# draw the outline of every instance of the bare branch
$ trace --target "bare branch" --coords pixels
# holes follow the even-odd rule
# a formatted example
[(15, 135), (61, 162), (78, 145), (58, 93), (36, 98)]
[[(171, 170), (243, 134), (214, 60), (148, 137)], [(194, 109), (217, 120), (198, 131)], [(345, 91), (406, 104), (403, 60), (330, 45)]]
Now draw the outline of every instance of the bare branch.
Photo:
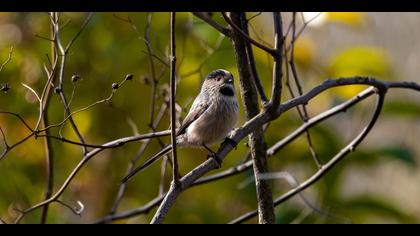
[(9, 147), (9, 145), (8, 145), (6, 137), (4, 132), (1, 126), (0, 125), (0, 130), (2, 137), (5, 148), (6, 149), (10, 148)]
[[(65, 54), (67, 54), (74, 43), (79, 37), (90, 21), (93, 15), (94, 14), (90, 12), (84, 21), (79, 30), (75, 35), (69, 42), (65, 48)], [(61, 26), (64, 27), (65, 25)]]
[(274, 47), (275, 53), (273, 56), (274, 61), (273, 68), (273, 82), (271, 99), (268, 108), (272, 115), (276, 111), (279, 106), (281, 101), (282, 89), (282, 78), (283, 74), (282, 70), (283, 62), (282, 53), (284, 40), (283, 36), (282, 23), (281, 16), (279, 12), (274, 12), (273, 14), (274, 26), (275, 38), (274, 42), (275, 48)]
[(234, 23), (225, 12), (222, 12), (223, 17), (226, 21), (232, 28), (234, 30), (240, 34), (243, 38), (251, 43), (257, 47), (263, 50), (272, 55), (275, 55), (275, 50), (264, 45), (258, 42), (251, 38), (244, 32), (239, 27), (239, 26)]
[(193, 12), (194, 15), (207, 23), (215, 29), (224, 35), (228, 37), (230, 37), (231, 31), (227, 28), (219, 24), (210, 17), (207, 13), (201, 12)]
[[(265, 93), (260, 79), (256, 68), (256, 64), (252, 47), (251, 43), (248, 40), (245, 44), (246, 46), (246, 50), (248, 65), (250, 69), (253, 80), (263, 105), (265, 105), (268, 103), (268, 99)], [(249, 37), (249, 33), (248, 24), (249, 20), (247, 20), (243, 27), (244, 33), (248, 35)]]
[[(254, 130), (249, 137), (249, 144), (253, 161), (254, 172), (259, 215), (259, 222), (262, 224), (271, 224), (275, 222), (274, 208), (271, 189), (268, 182), (259, 178), (260, 174), (268, 172), (268, 166), (266, 156), (266, 145), (264, 140), (262, 126)], [(246, 41), (235, 31), (231, 38), (234, 49), (239, 75), (241, 90), (241, 96), (243, 97), (247, 121), (259, 113), (258, 99), (255, 84), (255, 77), (252, 81), (253, 76), (258, 76), (255, 70), (254, 75), (250, 66), (251, 62), (248, 60), (252, 51), (247, 50), (252, 46), (247, 47)], [(237, 25), (243, 32), (247, 33), (248, 30), (245, 13), (234, 13), (230, 13), (230, 18), (233, 24)]]
[(111, 147), (119, 147), (127, 143), (143, 140), (159, 137), (166, 136), (171, 133), (167, 131), (160, 131), (162, 132), (157, 132), (146, 134), (127, 137), (118, 139), (105, 143), (102, 148), (97, 148), (91, 151), (87, 154), (83, 158), (72, 171), (56, 193), (52, 197), (33, 206), (21, 212), (25, 214), (21, 214), (15, 221), (15, 223), (19, 223), (25, 215), (39, 208), (49, 204), (57, 200), (63, 193), (80, 170), (90, 159), (98, 154), (104, 150)]
[[(58, 77), (59, 82), (57, 91), (64, 106), (66, 113), (71, 114), (71, 113), (64, 91), (64, 74), (67, 56), (68, 51), (73, 43), (77, 38), (80, 33), (77, 33), (75, 37), (70, 42), (65, 49), (62, 44), (60, 36), (60, 32), (59, 15), (58, 13), (52, 13), (52, 20), (51, 20), (54, 31), (54, 39), (55, 51), (59, 53), (61, 58)], [(69, 120), (73, 130), (81, 143), (85, 142), (73, 119), (71, 115), (70, 115)], [(89, 150), (84, 146), (82, 146), (82, 150), (85, 155)], [(81, 28), (84, 29), (84, 27)]]
[(0, 114), (6, 114), (14, 116), (18, 118), (30, 132), (33, 132), (33, 130), (30, 126), (19, 114), (12, 112), (4, 111), (0, 111)]
[[(355, 151), (356, 147), (360, 144), (374, 126), (382, 110), (383, 104), (385, 97), (386, 89), (384, 90), (378, 90), (378, 98), (373, 115), (371, 119), (367, 125), (359, 135), (351, 142), (337, 154), (327, 163), (312, 176), (298, 186), (292, 189), (275, 200), (274, 204), (277, 206), (281, 203), (287, 200), (311, 186), (316, 182), (323, 176), (335, 165), (347, 155), (351, 152)], [(247, 213), (229, 223), (233, 223), (231, 224), (241, 223), (257, 215), (258, 211), (254, 211)]]
[(173, 174), (173, 181), (175, 185), (179, 182), (178, 176), (178, 168), (177, 151), (176, 144), (177, 146), (176, 133), (176, 111), (175, 107), (176, 87), (176, 55), (175, 32), (175, 25), (176, 13), (171, 11), (170, 28), (170, 41), (171, 53), (170, 76), (170, 108), (171, 120), (170, 118), (171, 126), (171, 136), (172, 152)]
[[(302, 96), (303, 92), (302, 87), (298, 76), (294, 61), (294, 44), (295, 40), (296, 22), (296, 14), (297, 13), (293, 12), (293, 16), (291, 24), (292, 32), (292, 37), (291, 50), (290, 52), (291, 56), (289, 62), (288, 59), (288, 54), (286, 50), (284, 54), (286, 63), (288, 61), (292, 72), (295, 84), (298, 90), (298, 94)], [(316, 164), (319, 169), (321, 165), (320, 159), (319, 160), (315, 151), (309, 130), (305, 130), (307, 141), (311, 155)], [(296, 107), (299, 115), (302, 121), (305, 122), (309, 119), (307, 110), (306, 105), (301, 105), (302, 111), (299, 106)], [(290, 85), (289, 67), (286, 65), (286, 85), (292, 98), (296, 97), (295, 96), (292, 88)], [(284, 46), (285, 48), (285, 43)]]
[(4, 149), (0, 156), (0, 161), (3, 160), (4, 157), (12, 150), (16, 147), (30, 139), (31, 137), (35, 136), (35, 134), (37, 133), (33, 132), (31, 133), (20, 140), (14, 144)]
[[(127, 175), (132, 171), (134, 170), (135, 165), (145, 151), (147, 147), (150, 143), (151, 139), (148, 139), (142, 144), (134, 158), (131, 160), (127, 169), (126, 175)], [(112, 208), (109, 215), (114, 215), (116, 212), (119, 206), (121, 201), (124, 196), (127, 185), (127, 183), (122, 183), (124, 184), (121, 184), (117, 195)], [(160, 111), (156, 117), (156, 118), (151, 128), (151, 132), (156, 132), (155, 128), (160, 122), (166, 112), (168, 108), (168, 106), (166, 102), (164, 102), (161, 107)], [(162, 143), (160, 143), (161, 147), (165, 145)], [(170, 131), (168, 131), (169, 136), (170, 135)], [(167, 155), (165, 158), (167, 159)]]
[(12, 58), (13, 50), (13, 48), (15, 47), (11, 46), (9, 51), (8, 58), (7, 57), (6, 61), (4, 61), (0, 67), (0, 72), (3, 70), (6, 65), (10, 62)]
[[(271, 147), (267, 151), (267, 156), (270, 157), (274, 156), (275, 154), (288, 144), (300, 136), (304, 132), (310, 128), (340, 112), (344, 112), (351, 107), (375, 93), (375, 90), (372, 86), (347, 101), (328, 110), (314, 117), (303, 124), (299, 127), (293, 132)], [(232, 176), (244, 172), (252, 167), (252, 161), (247, 161), (247, 162), (231, 168), (219, 173), (201, 178), (196, 181), (193, 185), (198, 185)]]
[[(308, 103), (313, 98), (324, 91), (334, 87), (358, 84), (371, 85), (382, 91), (391, 88), (406, 88), (420, 91), (420, 85), (413, 82), (400, 82), (396, 83), (379, 81), (368, 77), (352, 77), (350, 78), (342, 78), (334, 80), (327, 80), (320, 85), (314, 88), (307, 93), (294, 99), (292, 99), (284, 103), (280, 106), (276, 117), (296, 106)], [(171, 187), (162, 202), (158, 210), (159, 214), (154, 216), (152, 223), (157, 223), (162, 222), (168, 212), (181, 192), (205, 174), (218, 167), (218, 163), (213, 159), (211, 158), (201, 164), (180, 179), (181, 189)], [(267, 114), (267, 110), (261, 112), (232, 133), (230, 138), (237, 143), (257, 128), (275, 118)], [(222, 161), (226, 156), (233, 148), (231, 145), (222, 145), (216, 154)]]
[(81, 214), (84, 210), (85, 208), (82, 202), (78, 201), (77, 201), (79, 208), (80, 209), (78, 209), (74, 207), (72, 207), (66, 203), (63, 202), (63, 201), (56, 199), (58, 200), (54, 201), (64, 206), (70, 210), (76, 215), (81, 216)]
[(109, 215), (105, 217), (94, 222), (94, 224), (103, 224), (111, 222), (117, 220), (130, 218), (141, 214), (146, 214), (150, 212), (150, 210), (151, 210), (160, 204), (164, 197), (164, 195), (160, 195), (141, 207), (136, 209), (124, 211), (113, 215)]

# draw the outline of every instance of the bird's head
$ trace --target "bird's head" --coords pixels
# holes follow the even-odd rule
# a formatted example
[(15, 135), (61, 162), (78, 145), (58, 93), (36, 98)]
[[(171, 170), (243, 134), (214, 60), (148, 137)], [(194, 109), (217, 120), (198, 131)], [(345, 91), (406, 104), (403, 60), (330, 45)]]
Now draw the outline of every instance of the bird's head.
[(235, 96), (234, 80), (233, 76), (229, 71), (221, 69), (218, 69), (208, 74), (204, 81), (203, 86), (203, 90), (211, 91), (215, 93), (219, 93), (224, 96)]

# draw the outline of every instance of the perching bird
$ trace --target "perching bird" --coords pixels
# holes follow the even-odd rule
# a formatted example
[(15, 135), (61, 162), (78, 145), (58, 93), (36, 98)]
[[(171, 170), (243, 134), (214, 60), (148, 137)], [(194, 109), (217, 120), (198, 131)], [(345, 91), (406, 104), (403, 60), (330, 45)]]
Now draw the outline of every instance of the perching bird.
[[(188, 114), (177, 131), (176, 136), (177, 146), (187, 146), (204, 147), (213, 154), (215, 153), (207, 146), (217, 143), (225, 138), (233, 128), (237, 121), (239, 111), (238, 102), (235, 94), (234, 81), (233, 75), (229, 72), (221, 68), (210, 73), (205, 79), (201, 88), (200, 94), (196, 97)], [(160, 151), (128, 174), (121, 182), (124, 183), (137, 173), (152, 164), (165, 154), (172, 150), (172, 145), (168, 145)]]

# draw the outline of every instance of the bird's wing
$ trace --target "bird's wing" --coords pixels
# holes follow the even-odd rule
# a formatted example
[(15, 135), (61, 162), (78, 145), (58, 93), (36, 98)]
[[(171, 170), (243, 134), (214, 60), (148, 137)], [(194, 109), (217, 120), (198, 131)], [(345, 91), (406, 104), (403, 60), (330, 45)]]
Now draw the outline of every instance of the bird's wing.
[(200, 104), (193, 105), (190, 111), (183, 121), (176, 134), (177, 136), (184, 133), (191, 123), (198, 119), (209, 107), (209, 104), (204, 103), (200, 103)]

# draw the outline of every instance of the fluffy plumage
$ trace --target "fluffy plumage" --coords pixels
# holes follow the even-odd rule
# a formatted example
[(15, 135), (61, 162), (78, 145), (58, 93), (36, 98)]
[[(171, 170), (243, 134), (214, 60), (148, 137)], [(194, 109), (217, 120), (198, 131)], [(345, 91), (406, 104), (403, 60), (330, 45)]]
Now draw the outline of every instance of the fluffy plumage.
[[(181, 146), (196, 146), (198, 147), (211, 145), (221, 141), (227, 136), (237, 122), (239, 110), (237, 99), (235, 94), (234, 81), (232, 74), (225, 70), (219, 69), (212, 72), (205, 78), (199, 94), (194, 101), (188, 114), (177, 131), (177, 145)], [(171, 145), (168, 145), (137, 168), (124, 178), (122, 182), (125, 182), (135, 174), (155, 162), (162, 156), (172, 150)]]

